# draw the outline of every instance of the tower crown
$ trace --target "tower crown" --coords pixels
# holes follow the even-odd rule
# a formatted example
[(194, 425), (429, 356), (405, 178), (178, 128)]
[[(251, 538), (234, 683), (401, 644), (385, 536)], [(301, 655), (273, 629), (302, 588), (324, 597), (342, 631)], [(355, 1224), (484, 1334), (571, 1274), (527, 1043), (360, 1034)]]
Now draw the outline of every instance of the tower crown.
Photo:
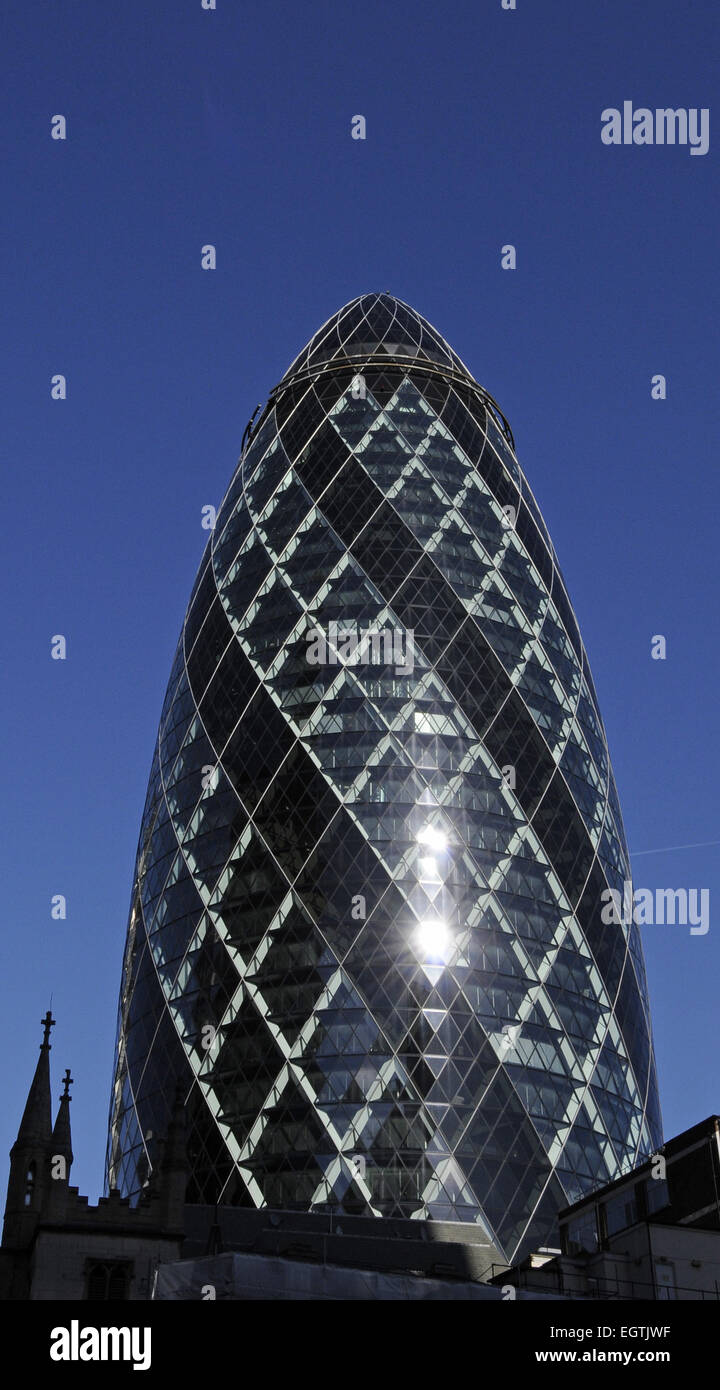
[[(412, 307), (388, 293), (369, 293), (350, 301), (327, 320), (292, 363), (276, 388), (270, 393), (269, 406), (290, 386), (301, 390), (304, 384), (323, 376), (347, 377), (347, 372), (362, 373), (369, 368), (377, 371), (392, 365), (394, 370), (411, 366), (416, 373), (439, 378), (463, 388), (471, 387), (474, 395), (493, 415), (512, 447), (514, 443), (511, 429), (500, 408), (486, 389), (478, 384), (466, 366), (438, 331)], [(266, 411), (257, 425), (266, 418)]]
[(415, 359), (439, 365), (473, 379), (466, 366), (434, 327), (410, 306), (386, 293), (368, 293), (351, 300), (328, 319), (294, 360), (283, 379), (338, 359), (374, 356)]

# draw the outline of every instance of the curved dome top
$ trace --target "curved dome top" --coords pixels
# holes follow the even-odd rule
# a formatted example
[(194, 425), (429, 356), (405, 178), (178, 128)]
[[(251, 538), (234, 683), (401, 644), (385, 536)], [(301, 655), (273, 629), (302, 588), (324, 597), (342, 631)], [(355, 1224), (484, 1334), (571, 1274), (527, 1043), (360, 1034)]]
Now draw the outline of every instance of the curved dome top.
[(283, 383), (300, 372), (310, 371), (334, 360), (355, 359), (386, 355), (390, 358), (412, 358), (437, 364), (474, 380), (464, 363), (432, 325), (411, 307), (393, 296), (385, 293), (368, 293), (353, 299), (328, 319), (294, 360), (282, 379)]

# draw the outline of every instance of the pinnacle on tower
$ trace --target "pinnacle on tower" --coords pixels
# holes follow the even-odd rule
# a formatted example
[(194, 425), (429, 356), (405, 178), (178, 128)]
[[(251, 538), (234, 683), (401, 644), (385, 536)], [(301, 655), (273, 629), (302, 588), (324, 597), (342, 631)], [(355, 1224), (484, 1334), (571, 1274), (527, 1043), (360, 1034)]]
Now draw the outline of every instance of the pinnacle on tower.
[(52, 1135), (52, 1151), (53, 1163), (58, 1156), (64, 1158), (66, 1166), (64, 1175), (66, 1179), (73, 1160), (69, 1106), (72, 1098), (69, 1093), (69, 1087), (74, 1083), (69, 1070), (67, 1068), (63, 1082), (64, 1089), (60, 1099), (60, 1103)]

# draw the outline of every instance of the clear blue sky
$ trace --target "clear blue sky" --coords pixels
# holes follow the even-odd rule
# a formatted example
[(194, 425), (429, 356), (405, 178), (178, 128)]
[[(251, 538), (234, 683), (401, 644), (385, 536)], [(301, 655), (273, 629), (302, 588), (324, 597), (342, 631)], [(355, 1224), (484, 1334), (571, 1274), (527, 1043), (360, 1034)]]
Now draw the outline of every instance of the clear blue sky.
[[(94, 1201), (101, 1188), (120, 972), (136, 843), (158, 719), (175, 644), (203, 546), (201, 507), (222, 500), (249, 416), (322, 321), (359, 292), (387, 289), (433, 322), (504, 409), (554, 541), (592, 662), (632, 853), (720, 839), (718, 800), (718, 221), (716, 96), (720, 19), (716, 0), (520, 0), (510, 13), (497, 0), (273, 3), (218, 0), (215, 13), (196, 0), (128, 0), (116, 7), (81, 0), (6, 6), (2, 55), (4, 188), (0, 208), (3, 292), (4, 585), (2, 1047), (1, 1184), (40, 1042), (39, 1021), (53, 993), (55, 1098), (65, 1066), (73, 1068), (74, 1180)], [(643, 929), (667, 1137), (720, 1108), (716, 1060), (720, 925), (720, 844), (635, 858), (635, 886), (709, 888), (712, 920), (706, 937), (670, 925)], [(688, 147), (606, 147), (599, 138), (603, 108), (710, 107), (710, 153), (692, 157)], [(67, 400), (50, 401), (52, 374), (67, 375)], [(651, 376), (667, 375), (668, 400), (651, 401)], [(517, 246), (518, 270), (500, 269), (500, 246)], [(51, 921), (50, 897), (67, 895), (68, 919)], [(67, 636), (67, 661), (50, 660), (50, 637)], [(652, 635), (667, 637), (667, 661), (650, 660)], [(218, 270), (201, 270), (200, 248), (216, 245)], [(52, 115), (67, 116), (67, 140), (50, 139)], [(350, 138), (353, 115), (366, 116), (367, 140)]]

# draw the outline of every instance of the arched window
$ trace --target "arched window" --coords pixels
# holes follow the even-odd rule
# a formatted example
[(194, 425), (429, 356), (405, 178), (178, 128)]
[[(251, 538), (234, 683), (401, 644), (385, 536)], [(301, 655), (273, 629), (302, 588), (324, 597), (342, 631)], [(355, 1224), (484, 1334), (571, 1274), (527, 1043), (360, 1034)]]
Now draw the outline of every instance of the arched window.
[(132, 1262), (114, 1261), (88, 1261), (86, 1265), (86, 1300), (91, 1301), (114, 1301), (127, 1300), (129, 1293), (129, 1285), (133, 1269)]
[(30, 1207), (33, 1202), (35, 1188), (36, 1166), (32, 1161), (27, 1170), (25, 1184), (24, 1203), (25, 1207)]

